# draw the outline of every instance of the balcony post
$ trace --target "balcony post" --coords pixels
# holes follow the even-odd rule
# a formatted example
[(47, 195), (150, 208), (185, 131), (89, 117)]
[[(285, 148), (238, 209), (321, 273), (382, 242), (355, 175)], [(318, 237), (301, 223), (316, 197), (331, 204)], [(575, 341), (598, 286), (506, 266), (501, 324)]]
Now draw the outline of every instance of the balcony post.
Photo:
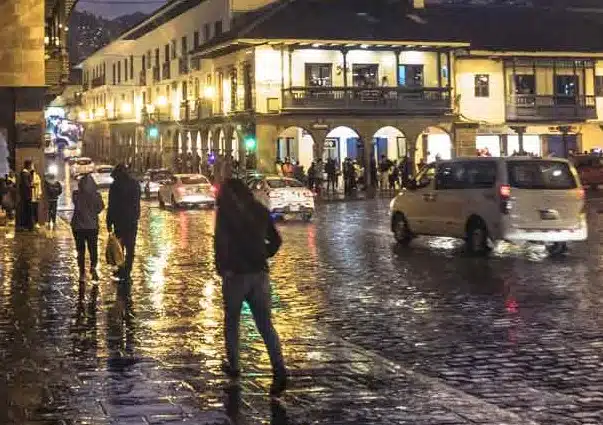
[(348, 66), (347, 61), (347, 49), (343, 48), (345, 49), (340, 50), (343, 56), (343, 78), (344, 88), (347, 88), (348, 86), (347, 76), (348, 74), (347, 70)]
[(447, 50), (446, 56), (447, 68), (448, 76), (447, 87), (449, 90), (449, 95), (452, 84), (452, 78), (453, 74), (451, 64), (451, 51)]
[(438, 48), (437, 53), (437, 59), (436, 63), (438, 80), (438, 88), (442, 89), (442, 67), (441, 52)]
[(292, 86), (292, 57), (294, 50), (292, 47), (289, 47), (288, 69), (289, 77), (289, 88), (293, 87)]
[(394, 86), (399, 88), (400, 74), (400, 53), (401, 53), (400, 49), (396, 49), (394, 50), (395, 58), (395, 64), (396, 68), (395, 73), (396, 81)]

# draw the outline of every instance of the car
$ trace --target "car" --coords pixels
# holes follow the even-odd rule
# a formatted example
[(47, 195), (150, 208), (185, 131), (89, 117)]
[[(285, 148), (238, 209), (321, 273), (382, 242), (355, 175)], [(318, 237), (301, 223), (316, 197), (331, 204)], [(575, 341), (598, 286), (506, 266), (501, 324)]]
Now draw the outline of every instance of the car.
[(579, 174), (581, 182), (584, 186), (594, 190), (598, 189), (599, 185), (603, 185), (603, 157), (596, 155), (579, 155), (572, 158), (572, 160)]
[(95, 170), (95, 165), (91, 158), (83, 157), (79, 157), (72, 163), (70, 171), (72, 176), (77, 176), (83, 174), (93, 173)]
[(161, 184), (172, 180), (174, 175), (167, 169), (152, 169), (147, 171), (141, 179), (140, 182), (141, 191), (147, 199), (151, 199), (153, 197), (157, 197), (158, 195)]
[(540, 159), (525, 157), (491, 158), (461, 158), (428, 164), (409, 185), (408, 189), (403, 190), (390, 202), (391, 228), (397, 243), (408, 244), (415, 236), (422, 235), (452, 237), (465, 239), (468, 252), (482, 254), (489, 252), (494, 241), (503, 240), (517, 243), (528, 242), (544, 244), (550, 254), (556, 255), (567, 252), (567, 242), (587, 240), (588, 234), (585, 207), (585, 194), (576, 170), (571, 163), (563, 159)]
[(298, 216), (307, 222), (311, 219), (315, 211), (314, 194), (299, 181), (295, 179), (286, 177), (254, 175), (249, 177), (247, 183), (252, 191), (255, 198), (267, 208), (274, 217), (284, 217), (290, 215)]
[(216, 194), (216, 189), (205, 176), (198, 174), (175, 174), (170, 180), (162, 182), (159, 189), (158, 198), (160, 207), (163, 208), (168, 204), (174, 208), (178, 208), (186, 206), (195, 206), (214, 207)]
[(65, 159), (77, 159), (81, 154), (81, 150), (77, 144), (65, 144), (62, 150), (62, 154)]
[(99, 188), (106, 188), (110, 186), (113, 182), (113, 178), (111, 175), (114, 169), (113, 165), (100, 165), (95, 167), (96, 168), (92, 176), (96, 183)]

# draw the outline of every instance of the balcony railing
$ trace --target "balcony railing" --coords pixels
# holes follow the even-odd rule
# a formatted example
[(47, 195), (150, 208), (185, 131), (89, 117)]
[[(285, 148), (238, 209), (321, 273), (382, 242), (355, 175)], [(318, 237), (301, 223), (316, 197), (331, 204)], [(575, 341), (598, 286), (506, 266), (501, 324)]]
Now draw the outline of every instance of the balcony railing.
[(179, 74), (182, 75), (188, 74), (189, 70), (189, 62), (188, 57), (183, 57), (179, 58)]
[(160, 75), (160, 68), (156, 66), (152, 68), (153, 82), (156, 83), (160, 81), (161, 80)]
[(506, 112), (507, 120), (514, 121), (542, 121), (562, 119), (569, 120), (585, 120), (597, 118), (595, 96), (535, 95), (511, 95), (507, 97), (506, 106)]
[(172, 78), (171, 77), (170, 72), (170, 62), (164, 62), (162, 65), (162, 78), (163, 80)]
[(100, 77), (93, 78), (91, 82), (91, 87), (94, 88), (102, 86), (106, 84), (106, 81), (105, 76), (98, 76)]
[(331, 87), (294, 87), (283, 90), (283, 101), (282, 110), (331, 110), (382, 111), (402, 111), (416, 113), (444, 113), (451, 110), (450, 88), (431, 88), (385, 87), (365, 88), (355, 87), (351, 88)]
[(146, 86), (146, 68), (145, 70), (141, 70), (139, 74), (139, 85), (142, 86)]

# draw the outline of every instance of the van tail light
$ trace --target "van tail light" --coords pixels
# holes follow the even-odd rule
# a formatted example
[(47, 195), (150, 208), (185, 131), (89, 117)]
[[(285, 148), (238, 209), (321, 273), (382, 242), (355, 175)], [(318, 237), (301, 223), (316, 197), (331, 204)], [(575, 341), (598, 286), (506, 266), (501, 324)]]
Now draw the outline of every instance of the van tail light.
[(508, 185), (501, 185), (499, 191), (499, 192), (501, 199), (509, 199), (511, 194), (511, 187)]
[(500, 207), (501, 213), (505, 214), (509, 214), (511, 210), (511, 200), (510, 202), (511, 194), (511, 187), (508, 185), (501, 185), (499, 189), (500, 203)]

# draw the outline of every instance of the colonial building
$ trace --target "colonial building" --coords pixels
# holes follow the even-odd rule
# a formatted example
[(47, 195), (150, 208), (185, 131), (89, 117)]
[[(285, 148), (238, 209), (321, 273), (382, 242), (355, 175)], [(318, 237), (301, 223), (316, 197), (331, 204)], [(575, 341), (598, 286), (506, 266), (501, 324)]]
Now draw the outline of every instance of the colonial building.
[(372, 158), (446, 158), (457, 155), (474, 155), (477, 149), (487, 149), (493, 154), (503, 155), (523, 150), (540, 154), (565, 154), (568, 149), (589, 149), (598, 146), (600, 133), (597, 111), (603, 49), (603, 27), (579, 12), (560, 13), (531, 8), (424, 6), (422, 1), (348, 0), (206, 0), (174, 0), (83, 62), (85, 106), (78, 115), (87, 122), (86, 148), (93, 156), (173, 167), (182, 155), (197, 153), (205, 160), (216, 154), (230, 155), (264, 171), (272, 171), (276, 160), (290, 157), (307, 167), (314, 158), (357, 159), (366, 164)]

